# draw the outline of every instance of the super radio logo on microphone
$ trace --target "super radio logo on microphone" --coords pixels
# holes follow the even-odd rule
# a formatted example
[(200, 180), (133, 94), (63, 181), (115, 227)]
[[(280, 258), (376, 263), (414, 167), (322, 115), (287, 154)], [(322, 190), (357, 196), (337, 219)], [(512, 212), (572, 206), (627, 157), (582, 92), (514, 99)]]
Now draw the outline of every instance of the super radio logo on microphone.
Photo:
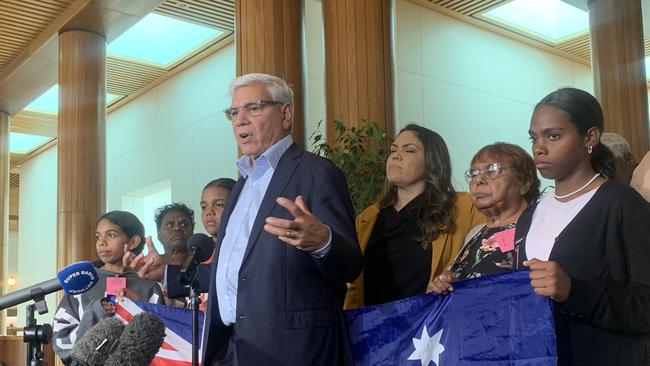
[(67, 293), (74, 295), (82, 293), (93, 287), (98, 281), (98, 276), (91, 262), (82, 262), (75, 263), (66, 267), (57, 274), (62, 286)]
[(72, 273), (65, 278), (64, 282), (67, 286), (73, 280), (79, 284), (84, 283), (88, 283), (79, 290), (75, 289), (70, 291), (72, 293), (77, 294), (85, 292), (95, 285), (96, 280), (97, 282), (96, 274), (85, 270), (80, 271)]

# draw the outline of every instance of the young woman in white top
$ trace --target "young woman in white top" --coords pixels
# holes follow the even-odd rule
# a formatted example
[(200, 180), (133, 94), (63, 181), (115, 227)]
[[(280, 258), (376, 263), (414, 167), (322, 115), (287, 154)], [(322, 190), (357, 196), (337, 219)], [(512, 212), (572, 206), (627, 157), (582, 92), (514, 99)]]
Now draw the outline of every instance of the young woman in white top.
[(648, 363), (647, 338), (650, 333), (650, 207), (635, 191), (628, 187), (609, 180), (614, 174), (613, 155), (598, 141), (604, 125), (602, 110), (597, 100), (587, 92), (572, 88), (562, 88), (546, 96), (535, 107), (529, 130), (536, 167), (543, 177), (555, 180), (555, 191), (524, 212), (517, 223), (517, 235), (526, 234), (522, 255), (523, 265), (530, 268), (531, 285), (537, 294), (550, 297), (554, 303), (558, 352), (558, 365), (640, 365)]

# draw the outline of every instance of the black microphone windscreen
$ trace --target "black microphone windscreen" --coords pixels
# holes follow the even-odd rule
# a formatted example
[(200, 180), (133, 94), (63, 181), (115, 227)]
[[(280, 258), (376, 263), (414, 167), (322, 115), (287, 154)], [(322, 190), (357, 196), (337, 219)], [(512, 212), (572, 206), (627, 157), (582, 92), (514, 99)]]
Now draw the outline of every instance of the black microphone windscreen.
[(119, 339), (118, 346), (111, 353), (105, 363), (106, 366), (148, 366), (159, 350), (165, 338), (165, 326), (163, 322), (153, 314), (147, 312), (143, 312), (134, 316), (125, 327)]
[(214, 243), (212, 239), (208, 236), (201, 233), (191, 235), (187, 242), (187, 249), (190, 253), (194, 247), (197, 254), (196, 258), (198, 262), (202, 262), (208, 260), (212, 255), (214, 248)]
[(92, 366), (98, 366), (103, 365), (109, 354), (111, 349), (115, 348), (115, 343), (117, 342), (125, 327), (122, 321), (113, 317), (103, 319), (87, 331), (74, 345), (71, 354), (71, 359), (79, 365)]

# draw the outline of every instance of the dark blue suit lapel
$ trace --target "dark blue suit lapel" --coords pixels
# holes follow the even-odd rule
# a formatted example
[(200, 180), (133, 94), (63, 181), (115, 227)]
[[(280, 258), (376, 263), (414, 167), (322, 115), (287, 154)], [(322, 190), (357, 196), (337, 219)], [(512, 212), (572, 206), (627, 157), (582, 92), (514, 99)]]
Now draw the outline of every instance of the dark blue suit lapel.
[(259, 209), (252, 228), (247, 246), (242, 263), (242, 267), (244, 266), (253, 249), (262, 230), (266, 219), (270, 214), (273, 208), (276, 204), (276, 198), (280, 196), (292, 177), (298, 165), (298, 158), (303, 154), (303, 150), (295, 144), (292, 144), (286, 152), (281, 157), (267, 189)]

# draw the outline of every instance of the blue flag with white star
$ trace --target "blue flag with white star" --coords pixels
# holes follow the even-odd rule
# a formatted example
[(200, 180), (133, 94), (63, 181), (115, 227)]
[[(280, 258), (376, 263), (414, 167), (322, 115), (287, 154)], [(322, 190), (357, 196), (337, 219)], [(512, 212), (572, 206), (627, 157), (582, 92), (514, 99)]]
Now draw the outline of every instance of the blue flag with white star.
[(359, 366), (370, 365), (455, 366), (460, 365), (485, 366), (514, 365), (556, 365), (557, 358), (554, 325), (551, 303), (548, 298), (534, 294), (527, 271), (517, 271), (453, 283), (454, 291), (448, 295), (422, 295), (384, 304), (346, 311), (346, 315), (355, 365)]

